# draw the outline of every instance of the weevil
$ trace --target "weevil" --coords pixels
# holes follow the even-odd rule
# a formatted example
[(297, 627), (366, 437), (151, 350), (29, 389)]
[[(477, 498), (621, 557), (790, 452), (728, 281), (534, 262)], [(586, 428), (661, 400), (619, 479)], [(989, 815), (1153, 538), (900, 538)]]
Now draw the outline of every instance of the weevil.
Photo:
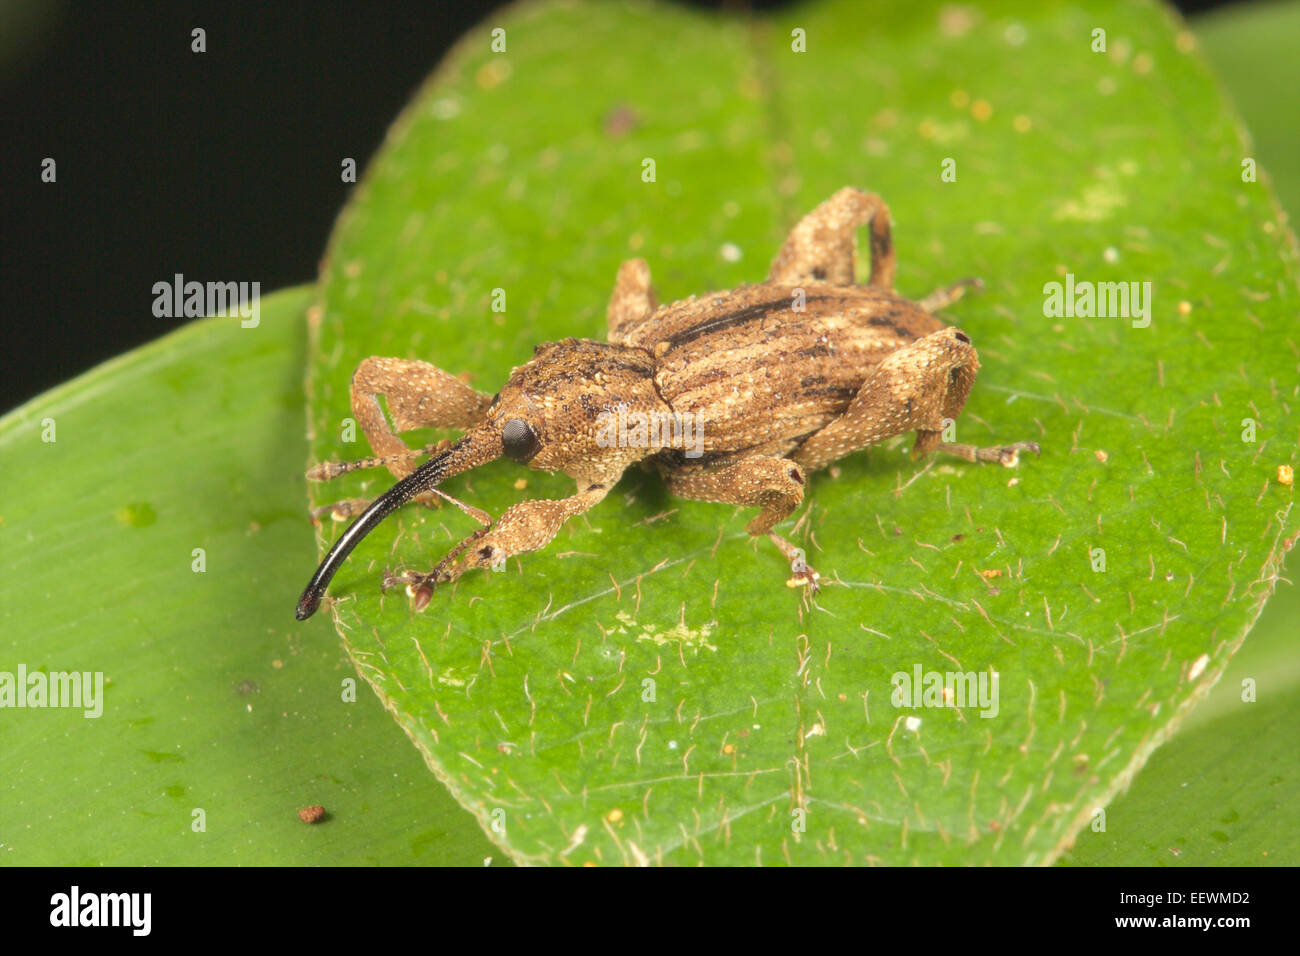
[[(431, 572), (386, 573), (383, 587), (404, 584), (418, 612), (428, 605), (436, 585), (454, 581), (470, 568), (500, 567), (506, 558), (546, 547), (567, 520), (598, 505), (631, 465), (642, 462), (656, 469), (674, 496), (762, 509), (746, 526), (751, 535), (768, 537), (795, 570), (793, 581), (817, 591), (819, 574), (803, 560), (803, 552), (773, 529), (803, 502), (809, 474), (855, 451), (914, 430), (914, 458), (940, 450), (970, 461), (1016, 465), (1021, 451), (1040, 452), (1034, 441), (987, 447), (942, 441), (944, 425), (962, 411), (980, 366), (971, 338), (934, 315), (980, 282), (964, 278), (913, 303), (893, 290), (895, 259), (888, 208), (879, 196), (846, 186), (797, 223), (779, 250), (766, 281), (658, 306), (644, 259), (623, 262), (607, 309), (608, 341), (569, 338), (537, 346), (532, 360), (514, 369), (500, 391), (491, 396), (426, 362), (371, 356), (358, 365), (351, 382), (351, 410), (369, 440), (374, 458), (317, 465), (307, 477), (322, 481), (359, 468), (386, 466), (399, 481), (373, 502), (349, 500), (316, 511), (342, 519), (361, 512), (333, 545), (300, 597), (295, 614), (300, 621), (314, 614), (332, 577), (359, 541), (403, 503), (450, 501), (483, 525), (451, 550)], [(525, 500), (508, 508), (496, 519), (438, 489), (444, 480), (501, 457), (574, 479), (578, 490), (570, 498)], [(464, 429), (461, 439), (412, 450), (396, 433), (419, 427)], [(866, 285), (856, 284), (857, 229), (869, 226), (870, 273)], [(611, 417), (638, 423), (673, 422), (675, 427), (609, 429)], [(376, 399), (382, 394), (388, 403), (391, 427)]]

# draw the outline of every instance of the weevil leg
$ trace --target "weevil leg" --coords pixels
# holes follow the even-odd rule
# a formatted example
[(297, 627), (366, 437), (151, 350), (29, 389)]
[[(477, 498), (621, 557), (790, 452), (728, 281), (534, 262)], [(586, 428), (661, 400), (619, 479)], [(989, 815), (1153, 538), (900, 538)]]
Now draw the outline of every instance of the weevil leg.
[(407, 571), (385, 575), (384, 589), (403, 583), (414, 601), (415, 610), (420, 611), (427, 606), (437, 585), (455, 580), (473, 567), (496, 568), (502, 566), (507, 558), (523, 553), (540, 550), (551, 542), (568, 519), (593, 507), (603, 499), (614, 482), (581, 484), (579, 492), (571, 497), (560, 499), (534, 499), (518, 503), (505, 510), (495, 523), (470, 535), (453, 548), (431, 572), (425, 573)]
[(1009, 467), (1018, 464), (1019, 451), (1040, 452), (1037, 443), (1025, 442), (987, 448), (941, 441), (946, 421), (956, 421), (968, 397), (979, 368), (978, 356), (968, 336), (957, 328), (945, 327), (894, 351), (874, 367), (843, 414), (806, 440), (791, 457), (810, 473), (852, 452), (914, 430), (918, 436), (912, 452), (917, 459), (938, 449), (970, 461), (998, 462)]
[(618, 271), (614, 290), (607, 309), (608, 339), (611, 344), (628, 344), (627, 339), (632, 330), (651, 317), (658, 306), (653, 288), (649, 267), (644, 259), (632, 259), (623, 262)]
[[(396, 433), (420, 427), (468, 428), (480, 421), (492, 400), (491, 396), (473, 389), (458, 378), (426, 362), (370, 356), (359, 365), (353, 375), (350, 388), (352, 413), (367, 439), (375, 456), (354, 462), (324, 462), (307, 471), (308, 480), (328, 480), (358, 468), (385, 467), (399, 480), (414, 471), (416, 459), (425, 454), (446, 449), (448, 443), (442, 442), (412, 450)], [(313, 511), (314, 518), (327, 513), (339, 520), (358, 514), (371, 503), (364, 499), (348, 499)], [(426, 492), (414, 500), (429, 506), (437, 506), (440, 496)], [(380, 395), (385, 396), (392, 419), (391, 427), (377, 400)]]
[[(493, 397), (474, 389), (456, 377), (426, 362), (391, 358), (371, 357), (364, 360), (355, 371), (351, 383), (351, 407), (376, 456), (387, 459), (385, 463), (394, 476), (401, 479), (415, 469), (413, 463), (403, 456), (411, 450), (395, 433), (421, 427), (443, 427), (467, 429), (482, 419)], [(376, 399), (380, 394), (385, 397), (393, 420), (391, 428)]]
[(819, 579), (820, 575), (813, 567), (807, 564), (805, 551), (776, 532), (770, 531), (766, 535), (776, 546), (791, 566), (792, 574), (786, 583), (789, 587), (807, 586), (813, 595), (820, 591)]
[(417, 449), (408, 448), (394, 455), (379, 457), (375, 456), (361, 459), (346, 461), (328, 461), (319, 463), (307, 471), (306, 478), (310, 481), (328, 481), (353, 471), (378, 467), (387, 466), (395, 462), (403, 462), (410, 463), (422, 456), (445, 450), (453, 444), (446, 439)]
[(823, 282), (839, 286), (855, 284), (856, 231), (859, 226), (870, 222), (871, 286), (892, 290), (895, 264), (888, 207), (880, 197), (852, 187), (844, 187), (818, 206), (797, 224), (786, 239), (771, 268), (768, 281), (785, 285), (796, 285), (806, 282)]
[(311, 509), (310, 514), (314, 522), (319, 522), (328, 517), (335, 521), (343, 521), (361, 514), (372, 504), (373, 499), (359, 498), (347, 498)]
[(926, 431), (918, 430), (916, 443), (913, 448), (913, 456), (918, 459), (933, 451), (937, 451), (953, 455), (966, 461), (996, 463), (1008, 467), (1016, 467), (1019, 463), (1019, 456), (1022, 451), (1040, 455), (1040, 447), (1036, 442), (1028, 441), (1018, 442), (1006, 445), (983, 447), (965, 443), (946, 443), (941, 440), (942, 433), (938, 431)]
[(802, 501), (806, 482), (803, 468), (789, 459), (768, 456), (743, 459), (731, 465), (711, 470), (702, 469), (667, 471), (665, 477), (668, 491), (677, 497), (746, 506), (760, 506), (763, 510), (746, 525), (751, 535), (766, 535), (792, 565), (793, 576), (790, 583), (806, 585), (815, 593), (820, 575), (806, 563), (803, 550), (772, 530), (775, 525), (791, 515)]
[(959, 329), (945, 327), (897, 349), (873, 367), (843, 414), (807, 439), (790, 457), (811, 473), (853, 452), (915, 429), (921, 437), (918, 446), (930, 441), (924, 434), (942, 431), (945, 419), (956, 420), (965, 403), (979, 367), (978, 356), (968, 336)]
[[(311, 509), (311, 515), (314, 520), (319, 521), (328, 516), (337, 522), (361, 514), (373, 503), (372, 499), (352, 498)], [(491, 516), (481, 509), (463, 502), (441, 490), (436, 488), (429, 491), (429, 496), (449, 502), (485, 527), (490, 526), (492, 522)], [(412, 500), (424, 502), (424, 496)]]
[(982, 280), (976, 277), (966, 277), (932, 292), (916, 304), (927, 313), (933, 313), (943, 309), (961, 299), (968, 289), (978, 292), (983, 290), (984, 286)]
[[(308, 470), (306, 476), (309, 481), (327, 481), (356, 470), (385, 466), (395, 461), (414, 462), (417, 458), (450, 448), (451, 442), (444, 440), (418, 449), (408, 449), (393, 456), (368, 458), (350, 461), (329, 461), (320, 463)], [(348, 498), (312, 509), (311, 514), (313, 520), (319, 521), (328, 516), (335, 521), (342, 521), (360, 514), (373, 503), (371, 499), (361, 498)], [(431, 500), (424, 503), (432, 505)]]

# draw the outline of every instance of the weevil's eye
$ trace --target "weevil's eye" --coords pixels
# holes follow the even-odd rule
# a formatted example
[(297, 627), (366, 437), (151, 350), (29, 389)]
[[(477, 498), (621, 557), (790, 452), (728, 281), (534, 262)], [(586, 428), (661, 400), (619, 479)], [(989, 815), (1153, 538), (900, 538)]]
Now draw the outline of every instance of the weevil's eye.
[(532, 428), (526, 421), (515, 417), (507, 422), (502, 431), (502, 440), (505, 455), (515, 461), (525, 463), (535, 456), (540, 448), (540, 442)]

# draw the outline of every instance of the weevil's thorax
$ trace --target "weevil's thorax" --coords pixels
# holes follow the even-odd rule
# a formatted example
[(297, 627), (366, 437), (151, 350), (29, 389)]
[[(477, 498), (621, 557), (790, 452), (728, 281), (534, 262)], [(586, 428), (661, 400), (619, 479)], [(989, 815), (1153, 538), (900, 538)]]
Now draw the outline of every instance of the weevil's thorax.
[(604, 481), (606, 476), (616, 477), (627, 465), (653, 453), (655, 449), (619, 440), (616, 424), (621, 412), (623, 419), (668, 414), (670, 410), (656, 393), (651, 355), (642, 349), (573, 338), (536, 346), (533, 359), (514, 369), (489, 409), (488, 417), (505, 425), (516, 417), (527, 423), (536, 436), (538, 449), (526, 462), (534, 469), (563, 472), (581, 480)]
[(783, 456), (843, 413), (870, 371), (892, 352), (944, 327), (944, 323), (895, 293), (868, 286), (834, 286), (818, 283), (797, 287), (765, 283), (668, 304), (635, 330), (629, 341), (654, 355), (657, 391), (676, 413), (688, 413), (701, 419), (707, 457), (716, 458), (735, 451)]

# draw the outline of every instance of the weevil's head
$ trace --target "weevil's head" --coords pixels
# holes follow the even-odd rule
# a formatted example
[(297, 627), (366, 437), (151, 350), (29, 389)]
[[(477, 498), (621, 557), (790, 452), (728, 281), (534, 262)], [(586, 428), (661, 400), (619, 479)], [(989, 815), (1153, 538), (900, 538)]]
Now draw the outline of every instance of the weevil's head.
[(500, 442), (501, 455), (538, 470), (561, 471), (576, 476), (619, 472), (627, 465), (652, 453), (658, 446), (618, 442), (617, 429), (610, 426), (619, 416), (667, 414), (668, 409), (654, 390), (652, 357), (643, 350), (588, 340), (568, 339), (537, 346), (532, 360), (514, 370), (489, 407), (485, 420), (471, 431), (471, 436), (482, 432), (484, 441)]
[(435, 488), (448, 478), (504, 456), (539, 470), (560, 471), (589, 482), (613, 481), (627, 465), (651, 454), (660, 446), (652, 443), (622, 442), (608, 424), (619, 408), (649, 417), (669, 411), (654, 391), (652, 358), (643, 350), (584, 340), (570, 339), (538, 346), (532, 360), (514, 370), (482, 419), (451, 447), (434, 455), (373, 502), (334, 543), (299, 599), (295, 615), (302, 621), (314, 614), (332, 577), (361, 539), (401, 505)]

